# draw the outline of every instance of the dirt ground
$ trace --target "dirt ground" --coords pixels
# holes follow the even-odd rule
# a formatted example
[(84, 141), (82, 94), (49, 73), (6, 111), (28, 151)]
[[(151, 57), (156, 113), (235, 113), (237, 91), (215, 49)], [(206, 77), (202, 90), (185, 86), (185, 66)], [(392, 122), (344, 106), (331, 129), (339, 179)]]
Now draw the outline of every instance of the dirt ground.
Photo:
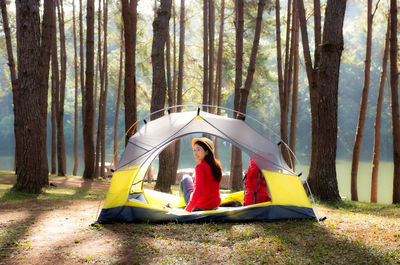
[[(22, 202), (0, 203), (0, 258), (0, 264), (88, 264), (92, 263), (105, 264), (121, 263), (114, 257), (119, 257), (115, 247), (119, 239), (117, 234), (109, 233), (105, 234), (97, 228), (90, 226), (96, 219), (99, 204), (99, 200), (89, 199), (55, 200), (46, 200), (30, 199)], [(49, 181), (58, 187), (73, 187), (102, 189), (104, 184), (102, 181), (88, 182), (75, 178), (54, 178)]]

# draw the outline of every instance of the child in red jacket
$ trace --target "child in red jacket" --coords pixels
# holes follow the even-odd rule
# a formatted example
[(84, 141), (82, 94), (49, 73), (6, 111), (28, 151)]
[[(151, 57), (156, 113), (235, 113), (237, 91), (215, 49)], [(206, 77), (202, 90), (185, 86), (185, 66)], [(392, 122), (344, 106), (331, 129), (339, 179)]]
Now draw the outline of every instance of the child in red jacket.
[(200, 162), (195, 168), (195, 174), (193, 178), (186, 174), (182, 179), (180, 184), (184, 197), (186, 205), (185, 210), (189, 212), (203, 210), (215, 209), (219, 206), (221, 201), (219, 191), (219, 186), (222, 176), (222, 169), (219, 161), (214, 156), (214, 147), (213, 142), (205, 137), (202, 138), (196, 138), (192, 140), (193, 154), (196, 161)]

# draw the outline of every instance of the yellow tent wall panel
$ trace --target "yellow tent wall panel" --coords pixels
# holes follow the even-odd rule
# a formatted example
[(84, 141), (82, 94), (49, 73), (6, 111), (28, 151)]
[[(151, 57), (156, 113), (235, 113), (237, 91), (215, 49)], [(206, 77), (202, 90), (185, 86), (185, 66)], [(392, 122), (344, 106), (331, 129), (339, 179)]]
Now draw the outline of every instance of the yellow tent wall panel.
[(125, 204), (129, 195), (129, 192), (133, 178), (137, 173), (139, 167), (138, 166), (130, 170), (126, 170), (118, 171), (114, 172), (111, 182), (109, 190), (103, 208), (111, 208), (121, 206)]
[(305, 192), (302, 184), (298, 176), (287, 175), (275, 172), (273, 172), (262, 170), (265, 177), (270, 191), (273, 205), (289, 205), (303, 207), (312, 207), (308, 198)]

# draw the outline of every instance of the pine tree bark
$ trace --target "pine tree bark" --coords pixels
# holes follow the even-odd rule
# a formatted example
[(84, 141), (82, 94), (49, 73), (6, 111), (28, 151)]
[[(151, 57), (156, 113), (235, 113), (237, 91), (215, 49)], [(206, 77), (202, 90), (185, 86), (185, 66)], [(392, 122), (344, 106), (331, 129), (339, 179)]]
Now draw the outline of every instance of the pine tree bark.
[[(173, 100), (172, 104), (173, 106), (177, 105), (177, 63), (176, 65), (177, 57), (176, 50), (177, 46), (176, 41), (176, 15), (177, 17), (176, 10), (176, 5), (175, 0), (173, 0), (172, 4), (173, 20), (173, 62), (172, 81), (172, 86)], [(176, 107), (174, 110), (177, 111)]]
[[(169, 32), (167, 32), (166, 41), (166, 60), (165, 58), (166, 64), (166, 72), (167, 84), (168, 104), (169, 107), (172, 107), (173, 105), (174, 100), (175, 96), (173, 92), (172, 84), (171, 69), (171, 51), (170, 36)], [(172, 112), (175, 112), (173, 108), (169, 110)]]
[[(339, 71), (341, 55), (343, 48), (343, 23), (346, 5), (346, 0), (328, 0), (325, 13), (325, 18), (320, 61), (318, 67), (318, 95), (318, 112), (315, 116), (317, 133), (313, 134), (316, 145), (311, 151), (316, 153), (312, 156), (313, 160), (308, 179), (311, 190), (316, 196), (325, 201), (335, 201), (340, 200), (338, 189), (336, 173), (337, 124), (337, 110)], [(298, 1), (299, 7), (303, 4), (302, 0)]]
[(57, 6), (59, 26), (60, 38), (60, 52), (61, 74), (59, 90), (59, 100), (57, 120), (57, 146), (58, 168), (58, 176), (66, 176), (66, 154), (64, 132), (64, 104), (65, 98), (66, 76), (66, 60), (67, 60), (66, 56), (65, 33), (64, 25), (64, 21), (63, 0), (57, 0)]
[[(294, 48), (293, 46), (293, 82), (292, 105), (291, 118), (290, 127), (289, 146), (293, 153), (295, 153), (296, 141), (296, 133), (298, 100), (298, 89), (299, 67), (299, 23), (298, 14), (297, 1), (294, 1), (293, 6), (293, 28), (292, 35)], [(293, 164), (293, 170), (295, 165)]]
[(84, 94), (84, 98), (85, 102), (84, 107), (84, 121), (83, 144), (85, 147), (84, 153), (85, 170), (84, 168), (83, 179), (92, 179), (95, 177), (94, 152), (94, 145), (93, 132), (94, 124), (93, 113), (95, 110), (93, 103), (94, 87), (93, 81), (94, 79), (94, 0), (87, 0), (87, 27), (86, 50), (86, 76)]
[(398, 44), (397, 35), (398, 31), (397, 26), (398, 20), (397, 15), (398, 11), (397, 0), (390, 0), (390, 15), (391, 19), (390, 26), (391, 27), (390, 32), (390, 81), (392, 100), (392, 120), (393, 128), (392, 132), (393, 136), (393, 155), (394, 167), (393, 190), (393, 204), (397, 204), (400, 203), (400, 124), (399, 113), (398, 90)]
[[(284, 142), (288, 144), (290, 139), (288, 135), (289, 121), (290, 100), (290, 96), (291, 92), (293, 71), (294, 59), (294, 49), (295, 43), (294, 32), (295, 14), (297, 6), (295, 0), (291, 5), (291, 12), (287, 12), (290, 17), (288, 20), (286, 48), (287, 54), (285, 58), (284, 86), (284, 108), (280, 111), (283, 112), (283, 116), (281, 113), (282, 120), (285, 124), (281, 128), (283, 127), (282, 136), (281, 137)], [(293, 157), (285, 145), (281, 145), (282, 154), (286, 162), (290, 168), (294, 169)], [(297, 104), (295, 107), (297, 108)], [(292, 131), (289, 132), (292, 133)]]
[[(317, 160), (316, 156), (319, 148), (316, 141), (318, 133), (317, 118), (318, 114), (318, 110), (319, 92), (317, 74), (318, 76), (317, 67), (319, 63), (319, 59), (315, 63), (316, 67), (313, 67), (310, 53), (310, 49), (308, 41), (307, 23), (305, 15), (305, 12), (303, 0), (298, 0), (297, 6), (298, 8), (302, 42), (303, 50), (303, 54), (309, 87), (309, 91), (311, 111), (311, 124), (312, 128), (311, 146), (311, 150), (310, 169), (314, 169), (316, 167), (314, 165)], [(314, 52), (319, 53), (320, 49), (318, 47)], [(320, 58), (320, 55), (315, 55), (314, 54), (315, 58)], [(315, 32), (315, 36), (320, 35), (320, 33)], [(318, 11), (314, 9), (315, 12), (319, 12)], [(315, 15), (316, 19), (319, 17)]]
[[(176, 101), (178, 106), (177, 108), (177, 112), (182, 112), (183, 96), (182, 92), (183, 88), (184, 64), (185, 42), (185, 7), (184, 0), (181, 0), (180, 17), (180, 28), (179, 45), (178, 66), (177, 89), (177, 96)], [(174, 165), (173, 174), (176, 174), (179, 164), (181, 145), (181, 140), (176, 140), (174, 148), (175, 148), (174, 155)], [(174, 93), (175, 95), (175, 88)], [(175, 51), (174, 54), (175, 57)], [(175, 59), (174, 62), (175, 64)], [(175, 178), (176, 180), (176, 175)]]
[(314, 40), (315, 38), (314, 45), (314, 51), (315, 49), (314, 56), (314, 62), (320, 62), (321, 48), (321, 7), (320, 0), (314, 0)]
[[(102, 128), (101, 124), (102, 118), (102, 105), (104, 93), (104, 82), (103, 65), (102, 50), (101, 23), (102, 25), (101, 18), (102, 11), (101, 8), (101, 0), (98, 0), (97, 25), (98, 38), (97, 45), (97, 61), (95, 73), (96, 73), (95, 84), (94, 88), (95, 93), (94, 100), (94, 106), (98, 105), (97, 104), (97, 90), (99, 86), (100, 93), (98, 107), (98, 115), (97, 130), (95, 152), (95, 177), (101, 176), (104, 174), (100, 171), (99, 164), (101, 168), (100, 160), (101, 152), (101, 132)], [(96, 118), (96, 114), (94, 111), (94, 121)], [(98, 76), (100, 76), (100, 82), (97, 81), (99, 80)], [(97, 84), (100, 83), (100, 86)]]
[[(209, 44), (208, 40), (209, 36), (209, 24), (208, 20), (209, 18), (208, 11), (209, 13), (208, 6), (208, 0), (203, 0), (203, 99), (202, 103), (205, 105), (208, 105), (209, 84), (209, 50), (208, 46)], [(207, 111), (208, 107), (204, 106), (202, 110)]]
[(11, 78), (11, 85), (14, 92), (17, 89), (18, 83), (16, 71), (15, 64), (12, 47), (12, 43), (10, 29), (9, 25), (7, 8), (5, 0), (0, 0), (0, 6), (2, 14), (3, 25), (6, 42), (8, 60), (8, 64)]
[(355, 137), (355, 141), (353, 149), (352, 161), (351, 180), (351, 199), (354, 201), (358, 201), (357, 180), (358, 171), (359, 159), (364, 131), (365, 122), (370, 82), (371, 55), (372, 37), (372, 24), (373, 20), (372, 7), (372, 0), (368, 0), (367, 15), (367, 29), (366, 48), (366, 52), (364, 74), (364, 83), (362, 91), (362, 96), (360, 105), (360, 109)]
[[(185, 43), (185, 1), (181, 0), (180, 19), (180, 28), (179, 45), (179, 49), (178, 68), (177, 89), (177, 106), (182, 105), (183, 101), (183, 87), (184, 65)], [(178, 112), (182, 111), (182, 107), (178, 107)]]
[[(290, 52), (290, 30), (292, 17), (291, 16), (292, 4), (292, 0), (288, 0), (287, 15), (286, 35), (285, 56), (283, 78), (283, 86), (280, 100), (281, 114), (281, 138), (286, 144), (288, 141), (288, 118), (290, 99), (289, 101), (290, 89), (290, 82), (291, 76), (289, 70), (291, 66), (290, 57), (291, 59)], [(282, 152), (286, 161), (289, 162), (289, 157), (288, 159), (287, 152), (282, 144)]]
[[(52, 22), (54, 26), (54, 30), (52, 31), (51, 50), (51, 64), (52, 70), (51, 83), (52, 87), (51, 91), (52, 95), (51, 110), (52, 111), (51, 116), (52, 135), (51, 136), (51, 174), (57, 174), (57, 138), (58, 134), (57, 131), (57, 127), (59, 111), (59, 72), (58, 59), (57, 40), (57, 36), (56, 7), (54, 6), (53, 11), (53, 20)], [(54, 1), (54, 5), (57, 4)]]
[[(7, 53), (8, 63), (11, 79), (11, 83), (13, 94), (13, 99), (14, 103), (16, 101), (15, 97), (17, 97), (18, 85), (15, 63), (13, 53), (11, 37), (10, 29), (9, 25), (7, 8), (5, 0), (0, 0), (0, 6), (2, 14), (4, 32), (6, 40)], [(17, 150), (15, 147), (14, 162), (14, 169), (16, 170), (18, 166), (17, 165), (16, 163), (17, 159)], [(15, 116), (15, 111), (14, 114)], [(15, 123), (15, 118), (14, 121)]]
[[(216, 98), (216, 104), (217, 106), (221, 106), (222, 96), (222, 65), (223, 51), (224, 37), (225, 7), (225, 1), (221, 0), (220, 22), (219, 35), (219, 41), (218, 48), (217, 61), (216, 80), (215, 84)], [(215, 156), (219, 158), (219, 139), (215, 137)], [(217, 114), (219, 115), (221, 114), (221, 110), (219, 107), (217, 110)]]
[[(171, 100), (169, 103), (170, 106), (175, 106), (177, 103), (177, 80), (176, 57), (176, 15), (175, 4), (176, 6), (175, 0), (173, 0), (172, 3), (173, 28), (173, 59), (172, 82), (172, 87), (170, 92), (169, 92)], [(174, 148), (173, 171), (173, 185), (176, 181), (176, 173), (178, 169), (179, 165), (180, 153), (181, 148), (180, 147), (180, 140), (177, 140), (174, 144)], [(181, 111), (181, 107), (171, 109), (172, 112), (176, 112)], [(182, 104), (182, 83), (181, 86), (181, 93), (180, 104)], [(181, 6), (181, 10), (183, 8), (183, 18), (184, 20), (184, 0), (183, 2), (183, 6)], [(183, 29), (181, 26), (180, 30), (183, 30), (183, 37), (184, 35), (184, 22), (183, 24)], [(168, 57), (167, 60), (168, 62)]]
[[(81, 93), (82, 107), (81, 105), (82, 115), (82, 136), (84, 135), (85, 125), (85, 119), (86, 121), (85, 114), (85, 76), (84, 69), (85, 65), (84, 50), (83, 29), (83, 11), (82, 0), (79, 0), (79, 16), (78, 14), (79, 20), (79, 47), (80, 69), (80, 77)], [(86, 148), (84, 144), (82, 145), (83, 153), (83, 158), (85, 162), (85, 158)]]
[[(118, 80), (117, 99), (115, 111), (114, 128), (114, 139), (113, 137), (114, 154), (116, 154), (118, 147), (117, 139), (118, 133), (118, 124), (120, 107), (121, 97), (122, 80), (123, 66), (123, 52), (125, 44), (124, 43), (124, 39), (123, 34), (124, 30), (123, 29), (123, 25), (121, 25), (120, 38), (120, 44), (121, 42), (120, 49), (119, 70)], [(117, 157), (115, 157), (114, 160), (114, 167), (116, 167), (118, 163)]]
[(73, 33), (74, 55), (74, 80), (75, 84), (74, 103), (74, 138), (73, 149), (74, 163), (73, 168), (72, 175), (76, 176), (77, 175), (78, 165), (79, 164), (78, 159), (78, 150), (77, 152), (78, 144), (78, 90), (79, 74), (78, 76), (79, 69), (78, 67), (77, 48), (76, 23), (75, 10), (75, 1), (72, 2), (73, 10)]
[(280, 0), (276, 0), (275, 3), (275, 11), (276, 31), (277, 53), (277, 63), (278, 81), (279, 97), (280, 101), (281, 115), (281, 135), (282, 135), (284, 128), (282, 128), (283, 113), (284, 99), (284, 88), (283, 83), (282, 64), (281, 38), (280, 21)]
[(49, 8), (51, 9), (51, 2), (45, 1), (45, 5), (43, 17), (43, 27), (42, 36), (40, 33), (40, 26), (39, 3), (36, 1), (16, 1), (17, 39), (18, 81), (18, 91), (24, 91), (24, 93), (17, 93), (18, 98), (14, 101), (15, 115), (15, 134), (17, 154), (17, 182), (15, 186), (17, 190), (36, 194), (41, 192), (42, 188), (48, 184), (48, 171), (46, 146), (47, 114), (47, 96), (48, 68), (50, 55), (49, 50), (50, 40), (51, 16)]
[[(235, 20), (236, 34), (236, 38), (235, 43), (236, 47), (235, 70), (235, 78), (234, 101), (234, 110), (239, 111), (240, 109), (240, 90), (242, 86), (243, 60), (243, 43), (244, 21), (244, 5), (243, 0), (235, 1), (235, 12), (236, 16)], [(242, 176), (242, 159), (241, 150), (232, 144), (232, 146), (230, 171), (230, 181), (229, 186), (231, 190), (239, 191), (243, 189)], [(239, 118), (236, 112), (234, 114), (234, 118)]]
[(250, 91), (255, 71), (256, 60), (258, 51), (262, 25), (262, 17), (266, 1), (267, 0), (259, 0), (257, 13), (255, 33), (252, 47), (250, 59), (245, 82), (244, 88), (240, 90), (240, 104), (239, 102), (240, 107), (239, 111), (244, 114), (246, 114), (246, 110), (248, 98), (250, 94)]
[[(214, 0), (209, 0), (209, 49), (208, 53), (209, 57), (209, 75), (208, 73), (209, 81), (208, 103), (208, 104), (212, 106), (216, 104), (215, 99), (216, 97), (214, 87), (214, 52), (215, 30), (215, 5)], [(209, 107), (209, 112), (213, 113), (214, 112), (214, 108), (213, 107)]]
[[(165, 57), (164, 50), (166, 45), (169, 28), (169, 21), (171, 14), (171, 0), (162, 0), (159, 8), (157, 11), (157, 15), (153, 23), (153, 38), (151, 58), (152, 58), (153, 78), (151, 104), (151, 113), (164, 108), (167, 90), (167, 87), (165, 75)], [(171, 161), (174, 157), (172, 148), (168, 147), (163, 150), (159, 156), (159, 168), (157, 180), (155, 187), (155, 189), (165, 192), (171, 192), (170, 188), (174, 173), (172, 168), (168, 166), (171, 165)], [(164, 112), (159, 112), (150, 116), (152, 120), (162, 116)]]
[(104, 39), (103, 46), (104, 44), (103, 51), (103, 95), (101, 119), (101, 163), (100, 172), (101, 172), (100, 176), (106, 177), (104, 174), (106, 173), (105, 168), (106, 153), (105, 144), (106, 117), (106, 111), (108, 88), (108, 51), (107, 47), (108, 29), (108, 0), (103, 0), (104, 15), (103, 16), (103, 27)]
[[(136, 42), (137, 18), (137, 0), (122, 0), (122, 13), (124, 25), (125, 51), (125, 82), (124, 84), (125, 88), (124, 92), (125, 102), (124, 101), (125, 109), (125, 128), (126, 132), (137, 120), (136, 101), (136, 68), (135, 64), (136, 56), (135, 58)], [(128, 140), (131, 135), (127, 135), (125, 144), (127, 144)]]
[(385, 42), (380, 79), (379, 89), (377, 101), (377, 105), (375, 122), (374, 127), (374, 142), (372, 163), (371, 186), (371, 190), (370, 201), (376, 203), (378, 195), (378, 175), (380, 155), (380, 139), (381, 123), (382, 105), (383, 101), (385, 84), (386, 80), (389, 50), (390, 20), (390, 15), (387, 24), (387, 28)]

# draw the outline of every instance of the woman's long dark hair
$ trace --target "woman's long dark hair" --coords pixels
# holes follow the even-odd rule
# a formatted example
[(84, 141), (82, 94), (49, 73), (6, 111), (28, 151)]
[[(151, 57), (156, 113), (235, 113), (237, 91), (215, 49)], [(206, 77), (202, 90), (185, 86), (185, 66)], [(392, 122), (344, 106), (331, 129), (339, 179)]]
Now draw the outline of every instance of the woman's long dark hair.
[(212, 174), (214, 178), (217, 182), (220, 182), (222, 178), (222, 172), (221, 163), (214, 157), (213, 153), (209, 148), (207, 145), (200, 141), (198, 141), (194, 144), (197, 144), (201, 146), (205, 151), (209, 151), (207, 155), (206, 155), (204, 159), (208, 164), (210, 167), (212, 171)]

